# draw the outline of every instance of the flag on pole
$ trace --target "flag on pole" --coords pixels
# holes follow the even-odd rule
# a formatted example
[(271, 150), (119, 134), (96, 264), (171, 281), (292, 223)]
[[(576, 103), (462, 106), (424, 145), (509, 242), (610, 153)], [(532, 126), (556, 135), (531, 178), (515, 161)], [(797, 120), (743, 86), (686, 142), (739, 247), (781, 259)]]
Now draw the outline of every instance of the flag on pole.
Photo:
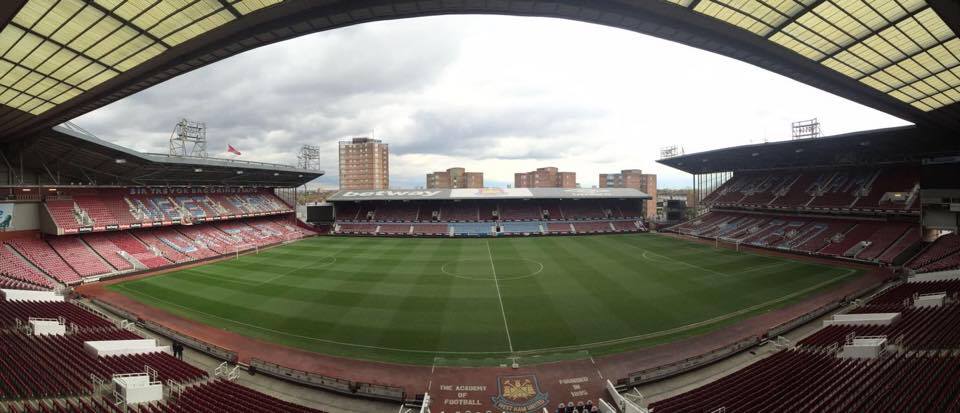
[(241, 152), (236, 149), (231, 145), (228, 144), (227, 148), (227, 152), (230, 153), (237, 155), (241, 155)]

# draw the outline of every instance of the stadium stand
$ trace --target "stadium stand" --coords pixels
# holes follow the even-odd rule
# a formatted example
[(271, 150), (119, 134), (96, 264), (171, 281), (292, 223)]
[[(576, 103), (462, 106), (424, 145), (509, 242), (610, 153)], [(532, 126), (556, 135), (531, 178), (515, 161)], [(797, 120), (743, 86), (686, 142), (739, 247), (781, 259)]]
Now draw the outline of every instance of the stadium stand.
[(949, 269), (956, 265), (957, 255), (960, 254), (960, 238), (957, 234), (951, 233), (938, 238), (928, 246), (917, 256), (907, 263), (907, 267), (922, 272)]
[[(334, 200), (337, 216), (349, 218), (338, 218), (332, 232), (337, 234), (362, 235), (470, 236), (485, 235), (521, 236), (535, 234), (579, 234), (646, 231), (647, 227), (640, 217), (642, 213), (641, 203), (627, 199), (607, 198), (571, 200), (567, 199), (504, 199), (493, 196), (481, 201), (437, 199), (415, 202), (350, 201), (346, 202)], [(414, 222), (413, 226), (397, 225), (396, 222)], [(417, 222), (430, 222), (435, 225), (428, 226)], [(500, 230), (494, 234), (492, 227), (496, 227)], [(419, 221), (414, 220), (419, 209)], [(359, 221), (350, 217), (360, 216)]]
[(765, 207), (782, 209), (813, 210), (820, 209), (865, 211), (870, 210), (897, 212), (916, 209), (915, 199), (918, 191), (920, 177), (919, 168), (907, 166), (888, 166), (890, 167), (860, 169), (854, 168), (831, 168), (819, 171), (783, 171), (738, 173), (702, 200), (703, 204), (715, 207)]
[(505, 222), (501, 224), (501, 233), (506, 235), (515, 234), (538, 234), (542, 233), (542, 223), (538, 220), (533, 222)]
[(25, 283), (32, 286), (47, 288), (51, 288), (55, 285), (48, 279), (35, 267), (23, 259), (6, 245), (0, 243), (0, 264), (4, 264), (0, 268), (0, 275), (11, 279), (7, 281), (11, 285), (18, 285), (12, 282)]
[(504, 221), (529, 221), (542, 219), (542, 211), (539, 205), (525, 202), (521, 203), (509, 203), (505, 202), (500, 205), (500, 219)]
[(106, 274), (116, 270), (104, 261), (78, 237), (56, 237), (47, 241), (57, 254), (81, 277), (85, 277)]
[(722, 237), (740, 241), (747, 245), (835, 257), (842, 257), (877, 262), (890, 263), (919, 241), (920, 225), (901, 222), (892, 222), (861, 219), (818, 216), (789, 216), (772, 213), (757, 214), (753, 213), (748, 214), (730, 211), (711, 211), (691, 221), (672, 227), (670, 231), (706, 238)]
[(451, 202), (442, 204), (438, 209), (440, 211), (438, 219), (449, 222), (471, 222), (480, 221), (480, 215), (478, 206), (474, 203), (468, 202)]
[(830, 353), (801, 350), (781, 351), (746, 368), (690, 392), (649, 405), (653, 412), (715, 411), (721, 407), (726, 411), (759, 411), (764, 408), (773, 411), (877, 411), (900, 410), (908, 406), (919, 411), (955, 411), (960, 405), (953, 383), (960, 379), (960, 357), (954, 354), (897, 353), (877, 360), (841, 359)]
[(413, 227), (412, 234), (417, 235), (426, 235), (441, 236), (449, 234), (449, 228), (447, 224), (415, 224)]
[(602, 222), (574, 222), (573, 225), (577, 233), (601, 233), (614, 232), (610, 222), (604, 221)]
[[(960, 300), (960, 279), (908, 282), (886, 290), (863, 304), (851, 310), (847, 314), (899, 313), (889, 324), (854, 325), (841, 323), (830, 324), (799, 341), (795, 348), (783, 350), (709, 384), (676, 396), (652, 403), (648, 406), (653, 412), (697, 411), (716, 411), (719, 407), (729, 411), (863, 411), (884, 411), (908, 409), (918, 411), (957, 411), (960, 407), (960, 394), (953, 383), (960, 379), (960, 355), (956, 350), (960, 345)], [(856, 339), (884, 339), (876, 356), (844, 356), (843, 348), (854, 345)], [(947, 298), (939, 305), (917, 305), (918, 296), (940, 292)]]
[(48, 275), (63, 283), (68, 284), (79, 282), (81, 279), (80, 275), (63, 260), (46, 242), (35, 239), (14, 239), (6, 242), (11, 246), (25, 258)]
[(119, 189), (85, 189), (72, 191), (63, 190), (45, 200), (46, 209), (61, 234), (70, 234), (81, 232), (81, 227), (92, 232), (129, 228), (133, 225), (170, 225), (179, 224), (183, 221), (214, 220), (267, 215), (289, 214), (293, 210), (273, 194), (266, 192), (238, 194), (224, 194), (220, 193), (181, 195), (131, 195)]

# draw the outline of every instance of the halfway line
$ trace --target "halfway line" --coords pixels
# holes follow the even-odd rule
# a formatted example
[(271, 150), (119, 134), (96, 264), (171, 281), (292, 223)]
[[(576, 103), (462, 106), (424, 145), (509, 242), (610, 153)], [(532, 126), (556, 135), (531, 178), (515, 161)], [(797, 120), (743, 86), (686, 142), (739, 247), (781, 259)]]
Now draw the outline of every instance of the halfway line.
[(502, 314), (510, 352), (513, 353), (514, 349), (512, 345), (512, 341), (503, 304), (493, 258), (489, 242), (489, 240), (486, 240), (486, 244), (488, 252), (488, 256), (490, 260), (491, 267), (493, 274), (499, 302), (501, 311)]

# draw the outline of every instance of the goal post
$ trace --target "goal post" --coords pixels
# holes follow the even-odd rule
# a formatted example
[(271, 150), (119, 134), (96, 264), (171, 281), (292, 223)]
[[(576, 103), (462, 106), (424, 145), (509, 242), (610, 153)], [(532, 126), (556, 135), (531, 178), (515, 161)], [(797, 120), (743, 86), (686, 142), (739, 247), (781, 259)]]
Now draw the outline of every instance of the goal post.
[(715, 240), (715, 248), (718, 249), (724, 248), (727, 249), (731, 249), (740, 252), (741, 248), (742, 240), (725, 237), (717, 237)]

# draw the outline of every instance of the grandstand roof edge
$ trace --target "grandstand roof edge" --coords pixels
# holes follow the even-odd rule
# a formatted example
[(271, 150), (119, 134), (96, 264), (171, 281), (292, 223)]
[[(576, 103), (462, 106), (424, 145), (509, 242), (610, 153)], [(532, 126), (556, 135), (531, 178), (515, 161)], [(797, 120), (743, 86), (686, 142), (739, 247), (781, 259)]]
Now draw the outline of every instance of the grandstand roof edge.
[(742, 145), (710, 150), (657, 160), (660, 164), (693, 174), (727, 172), (740, 170), (790, 168), (810, 166), (829, 166), (889, 162), (918, 162), (924, 158), (960, 153), (960, 143), (953, 139), (947, 139), (942, 133), (911, 125), (838, 134), (826, 137), (790, 140)]
[(175, 164), (194, 166), (213, 166), (243, 169), (255, 169), (273, 171), (293, 172), (305, 174), (316, 175), (314, 178), (324, 175), (325, 171), (303, 169), (289, 165), (251, 161), (247, 161), (219, 158), (180, 157), (163, 154), (141, 152), (106, 141), (88, 132), (78, 128), (66, 126), (62, 124), (51, 128), (56, 132), (69, 135), (75, 138), (138, 158), (149, 162)]

